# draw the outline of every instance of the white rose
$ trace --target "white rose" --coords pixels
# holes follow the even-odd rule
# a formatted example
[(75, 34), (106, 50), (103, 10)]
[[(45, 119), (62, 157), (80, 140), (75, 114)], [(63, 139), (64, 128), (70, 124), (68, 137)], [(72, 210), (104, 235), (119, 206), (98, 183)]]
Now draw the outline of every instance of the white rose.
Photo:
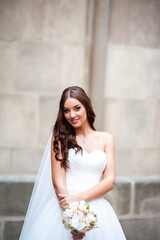
[(83, 200), (82, 199), (79, 203), (81, 204), (79, 205), (85, 205), (87, 203)]
[(63, 216), (66, 217), (72, 217), (73, 214), (71, 210), (70, 209), (66, 209), (64, 212)]
[(84, 215), (80, 213), (80, 214), (73, 216), (71, 224), (72, 227), (79, 231), (80, 231), (85, 227), (85, 223), (81, 222), (80, 221), (83, 216)]
[(94, 215), (90, 214), (88, 215), (87, 216), (86, 222), (89, 223), (93, 221), (96, 221), (96, 217), (95, 219)]
[(69, 207), (72, 209), (77, 209), (79, 203), (77, 202), (73, 202), (69, 204)]

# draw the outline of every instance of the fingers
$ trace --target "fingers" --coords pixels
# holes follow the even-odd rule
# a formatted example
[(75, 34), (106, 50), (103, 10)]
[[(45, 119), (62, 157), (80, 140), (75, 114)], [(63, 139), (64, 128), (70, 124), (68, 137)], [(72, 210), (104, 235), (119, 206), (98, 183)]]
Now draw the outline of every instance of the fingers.
[(62, 199), (63, 199), (69, 195), (63, 194), (58, 193), (59, 198)]
[(62, 206), (68, 206), (69, 202), (68, 204), (67, 200), (63, 199), (59, 201), (61, 207)]
[[(66, 210), (65, 209), (69, 204), (66, 198), (68, 195), (62, 194), (57, 194), (60, 195), (61, 195), (59, 199), (59, 204), (62, 209), (62, 210)], [(63, 195), (63, 198), (62, 196)]]
[(85, 233), (84, 232), (80, 232), (73, 230), (71, 232), (72, 235), (74, 240), (84, 239), (83, 238), (85, 237)]
[(84, 237), (85, 236), (79, 237), (72, 236), (73, 240), (82, 240)]
[(73, 237), (73, 240), (81, 240), (85, 237), (79, 237), (81, 238), (77, 237)]

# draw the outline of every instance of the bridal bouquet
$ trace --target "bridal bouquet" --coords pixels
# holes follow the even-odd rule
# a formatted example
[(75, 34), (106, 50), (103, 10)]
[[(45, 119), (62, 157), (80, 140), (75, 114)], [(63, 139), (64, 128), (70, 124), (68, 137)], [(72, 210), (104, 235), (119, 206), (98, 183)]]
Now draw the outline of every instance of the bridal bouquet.
[(81, 201), (79, 202), (74, 202), (70, 203), (68, 207), (66, 207), (64, 212), (63, 213), (62, 218), (62, 222), (67, 230), (76, 230), (80, 232), (87, 232), (93, 229), (93, 228), (97, 228), (97, 216), (94, 212), (94, 211), (90, 205), (86, 205), (86, 203), (85, 201)]

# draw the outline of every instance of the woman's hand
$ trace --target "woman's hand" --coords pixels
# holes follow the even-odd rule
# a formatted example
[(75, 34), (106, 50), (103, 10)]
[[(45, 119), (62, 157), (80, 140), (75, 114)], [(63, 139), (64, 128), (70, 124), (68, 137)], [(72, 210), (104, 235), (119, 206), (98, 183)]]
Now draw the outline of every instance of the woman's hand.
[(74, 240), (80, 240), (84, 238), (85, 237), (85, 233), (76, 231), (74, 230), (71, 231), (71, 232), (73, 239)]
[(80, 201), (81, 200), (78, 195), (72, 195), (58, 194), (59, 202), (62, 209), (67, 206), (71, 203), (76, 201)]

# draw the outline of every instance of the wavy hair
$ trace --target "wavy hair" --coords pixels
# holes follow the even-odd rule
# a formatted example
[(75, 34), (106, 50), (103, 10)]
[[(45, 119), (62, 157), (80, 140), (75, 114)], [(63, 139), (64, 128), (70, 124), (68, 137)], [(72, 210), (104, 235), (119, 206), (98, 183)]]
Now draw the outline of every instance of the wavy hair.
[[(76, 136), (74, 128), (69, 124), (64, 115), (64, 105), (65, 101), (69, 98), (75, 98), (85, 107), (88, 121), (90, 126), (94, 131), (95, 129), (94, 124), (95, 118), (95, 114), (92, 107), (91, 101), (90, 99), (82, 88), (77, 86), (72, 86), (65, 89), (62, 94), (59, 105), (59, 109), (57, 118), (55, 124), (53, 128), (53, 134), (54, 138), (53, 145), (53, 149), (55, 153), (55, 156), (56, 160), (61, 161), (61, 166), (65, 168), (66, 169), (69, 165), (68, 156), (68, 152), (70, 148), (74, 148), (76, 151), (76, 153), (82, 149), (78, 144), (76, 141)], [(58, 156), (61, 151), (62, 158), (61, 160)]]

